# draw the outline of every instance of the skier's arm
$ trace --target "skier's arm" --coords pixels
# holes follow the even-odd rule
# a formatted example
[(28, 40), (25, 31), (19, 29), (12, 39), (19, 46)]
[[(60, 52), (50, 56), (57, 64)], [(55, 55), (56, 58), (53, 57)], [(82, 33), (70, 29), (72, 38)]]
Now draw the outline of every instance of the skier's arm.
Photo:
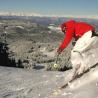
[(66, 32), (65, 36), (63, 41), (58, 49), (58, 53), (59, 51), (59, 49), (61, 53), (68, 45), (72, 39), (73, 35), (73, 29), (67, 29)]

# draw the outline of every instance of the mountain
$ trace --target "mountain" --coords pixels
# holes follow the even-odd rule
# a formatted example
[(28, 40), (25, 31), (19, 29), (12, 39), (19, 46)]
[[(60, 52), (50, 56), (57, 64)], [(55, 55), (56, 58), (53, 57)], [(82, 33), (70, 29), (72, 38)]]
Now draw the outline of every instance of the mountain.
[(34, 23), (43, 24), (41, 25), (46, 25), (53, 24), (58, 25), (68, 20), (73, 19), (79, 21), (84, 21), (90, 23), (98, 24), (98, 20), (94, 19), (82, 18), (77, 18), (63, 17), (45, 17), (31, 16), (2, 16), (4, 15), (0, 16), (0, 19), (4, 19), (11, 20), (15, 19), (16, 20), (27, 20), (28, 22), (28, 20)]

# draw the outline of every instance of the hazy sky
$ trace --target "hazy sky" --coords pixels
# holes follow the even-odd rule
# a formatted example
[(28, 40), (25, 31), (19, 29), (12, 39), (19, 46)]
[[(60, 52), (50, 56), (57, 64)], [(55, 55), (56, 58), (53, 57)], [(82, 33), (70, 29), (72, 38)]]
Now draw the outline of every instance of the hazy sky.
[(92, 15), (97, 15), (98, 17), (98, 0), (0, 0), (0, 11), (24, 11), (38, 13), (46, 15), (53, 15), (51, 14), (58, 15), (85, 15), (90, 16), (90, 15), (94, 16)]

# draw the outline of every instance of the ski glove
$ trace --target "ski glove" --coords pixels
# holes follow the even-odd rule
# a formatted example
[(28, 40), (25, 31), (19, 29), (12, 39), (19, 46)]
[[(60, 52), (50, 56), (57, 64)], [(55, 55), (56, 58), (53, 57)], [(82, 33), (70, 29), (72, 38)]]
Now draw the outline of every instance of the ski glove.
[(62, 48), (58, 48), (57, 51), (58, 54), (62, 54), (60, 53), (64, 50)]

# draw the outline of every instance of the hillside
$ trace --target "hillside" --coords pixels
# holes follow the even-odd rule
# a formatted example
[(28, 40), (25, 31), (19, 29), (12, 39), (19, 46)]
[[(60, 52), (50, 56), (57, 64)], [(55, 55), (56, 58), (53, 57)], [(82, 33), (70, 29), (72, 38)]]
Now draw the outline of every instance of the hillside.
[[(98, 70), (98, 66), (96, 66), (86, 73), (81, 77), (72, 82), (72, 84), (68, 87), (61, 91), (56, 91), (59, 87), (67, 82), (71, 76), (72, 71), (71, 67), (70, 56), (70, 52), (72, 48), (72, 43), (67, 47), (59, 57), (57, 62), (59, 65), (56, 69), (56, 67), (52, 65), (55, 63), (56, 57), (56, 51), (62, 40), (63, 40), (64, 36), (60, 29), (58, 29), (59, 25), (62, 20), (58, 22), (57, 20), (50, 22), (51, 18), (40, 18), (36, 17), (28, 19), (25, 19), (25, 17), (11, 17), (13, 18), (5, 17), (2, 16), (0, 20), (0, 70), (1, 74), (0, 75), (0, 97), (3, 98), (98, 98)], [(98, 31), (98, 26), (97, 21), (93, 20), (88, 20), (84, 19), (89, 22), (96, 27), (96, 31)], [(64, 19), (66, 18), (61, 18)]]
[(73, 82), (70, 86), (66, 88), (61, 91), (57, 92), (59, 87), (63, 84), (65, 84), (68, 79), (70, 78), (72, 70), (71, 70), (64, 72), (60, 72), (46, 71), (42, 69), (43, 70), (27, 70), (15, 68), (4, 67), (0, 67), (0, 73), (1, 71), (0, 78), (0, 98), (98, 98), (98, 65), (97, 67), (92, 69), (87, 73)]

